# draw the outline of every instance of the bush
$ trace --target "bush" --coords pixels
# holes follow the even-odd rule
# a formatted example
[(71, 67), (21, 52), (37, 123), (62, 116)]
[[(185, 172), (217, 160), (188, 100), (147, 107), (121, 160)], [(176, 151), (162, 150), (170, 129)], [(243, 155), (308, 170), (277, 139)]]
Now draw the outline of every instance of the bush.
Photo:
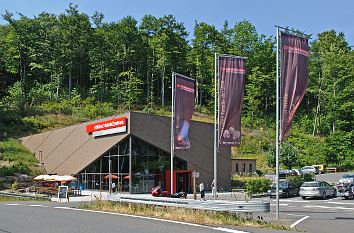
[(246, 185), (246, 192), (247, 192), (249, 196), (252, 196), (254, 194), (261, 194), (266, 192), (270, 189), (271, 185), (271, 180), (264, 178), (258, 178), (250, 180), (249, 180)]
[(15, 183), (12, 183), (11, 187), (12, 191), (16, 191), (17, 190), (19, 185), (17, 181), (13, 182)]

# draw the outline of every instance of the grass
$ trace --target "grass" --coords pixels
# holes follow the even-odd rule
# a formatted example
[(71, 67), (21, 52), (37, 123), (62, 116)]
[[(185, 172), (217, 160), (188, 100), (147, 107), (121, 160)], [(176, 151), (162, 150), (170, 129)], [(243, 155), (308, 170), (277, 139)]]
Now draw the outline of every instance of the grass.
[(281, 230), (291, 230), (288, 226), (273, 224), (263, 220), (256, 220), (246, 216), (245, 214), (235, 214), (223, 212), (207, 211), (191, 209), (170, 207), (141, 204), (124, 203), (98, 200), (89, 204), (84, 204), (79, 207), (81, 208), (90, 209), (111, 212), (115, 212), (125, 214), (144, 216), (177, 221), (186, 222), (204, 225), (217, 226), (225, 225), (254, 227), (259, 228), (267, 228)]
[[(30, 201), (36, 201), (37, 199), (26, 198), (16, 197), (4, 196), (0, 196), (0, 202), (15, 202)], [(41, 201), (43, 201), (42, 199)]]

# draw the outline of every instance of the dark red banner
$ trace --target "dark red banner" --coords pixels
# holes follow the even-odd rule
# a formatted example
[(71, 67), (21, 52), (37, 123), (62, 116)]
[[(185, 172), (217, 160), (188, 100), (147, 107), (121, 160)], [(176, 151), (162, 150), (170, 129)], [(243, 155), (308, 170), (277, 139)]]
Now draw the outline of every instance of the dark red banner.
[(244, 91), (245, 75), (246, 71), (245, 64), (245, 58), (236, 57), (230, 56), (220, 56), (218, 64), (219, 64), (219, 85), (219, 128), (218, 132), (219, 144), (221, 146), (235, 146), (240, 145), (241, 139), (241, 114), (243, 101)]
[(174, 149), (178, 149), (187, 150), (191, 148), (191, 144), (189, 138), (189, 130), (191, 122), (192, 117), (194, 112), (195, 92), (195, 81), (187, 77), (177, 74), (175, 74), (175, 102), (174, 125)]
[(308, 81), (308, 57), (309, 51), (307, 39), (282, 32), (281, 35), (281, 102), (281, 140), (286, 139), (290, 133), (291, 124), (294, 118), (296, 112), (306, 92)]

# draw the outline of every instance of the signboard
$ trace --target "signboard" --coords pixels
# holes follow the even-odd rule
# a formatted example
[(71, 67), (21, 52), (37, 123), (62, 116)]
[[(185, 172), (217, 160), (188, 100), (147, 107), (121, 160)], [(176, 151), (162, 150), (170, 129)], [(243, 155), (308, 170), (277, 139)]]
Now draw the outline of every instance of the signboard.
[(60, 202), (60, 199), (68, 199), (68, 186), (59, 186), (58, 193), (58, 199)]
[(199, 178), (200, 173), (197, 171), (193, 171), (192, 174), (192, 178)]
[(244, 88), (246, 68), (245, 58), (239, 57), (227, 56), (223, 55), (219, 57), (219, 114), (219, 131), (218, 129), (219, 145), (222, 146), (236, 146), (240, 145), (241, 141), (241, 116), (244, 93)]
[(93, 137), (103, 136), (106, 135), (125, 132), (127, 131), (127, 120), (126, 116), (121, 118), (117, 118), (105, 121), (95, 123), (87, 125), (86, 128), (86, 132), (88, 133), (92, 133)]
[(189, 136), (189, 130), (193, 113), (194, 113), (195, 93), (195, 80), (189, 78), (175, 73), (175, 82), (174, 113), (174, 149), (179, 150), (189, 150), (191, 147)]

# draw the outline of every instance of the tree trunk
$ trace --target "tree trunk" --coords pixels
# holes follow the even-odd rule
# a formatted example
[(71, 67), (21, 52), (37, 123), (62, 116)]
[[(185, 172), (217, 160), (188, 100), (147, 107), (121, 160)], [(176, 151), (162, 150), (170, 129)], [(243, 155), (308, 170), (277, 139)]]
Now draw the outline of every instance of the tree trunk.
[(162, 93), (161, 96), (161, 102), (163, 108), (165, 104), (164, 94), (165, 96), (164, 92), (164, 88), (166, 87), (164, 87), (165, 71), (165, 65), (163, 66), (162, 75), (162, 81), (161, 86), (162, 84), (161, 93)]
[(69, 77), (69, 81), (68, 79), (69, 83), (69, 98), (71, 98), (72, 84), (72, 68), (70, 65), (69, 70), (69, 75), (68, 73)]

